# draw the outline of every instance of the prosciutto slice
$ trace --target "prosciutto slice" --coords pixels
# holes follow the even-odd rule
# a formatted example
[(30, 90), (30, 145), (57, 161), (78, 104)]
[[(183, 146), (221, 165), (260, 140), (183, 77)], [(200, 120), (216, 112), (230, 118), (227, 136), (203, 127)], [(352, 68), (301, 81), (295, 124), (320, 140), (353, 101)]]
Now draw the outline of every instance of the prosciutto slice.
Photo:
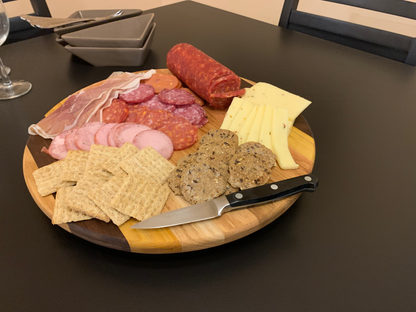
[(103, 109), (109, 106), (114, 98), (118, 98), (120, 93), (129, 92), (137, 88), (140, 84), (140, 80), (149, 79), (156, 71), (150, 70), (145, 73), (138, 73), (118, 72), (114, 73), (102, 83), (84, 89), (68, 97), (64, 103), (60, 107), (36, 124), (31, 125), (28, 130), (29, 134), (35, 135), (39, 135), (46, 139), (52, 139), (64, 131), (70, 130), (75, 127), (80, 127), (88, 122), (102, 122), (102, 113)]

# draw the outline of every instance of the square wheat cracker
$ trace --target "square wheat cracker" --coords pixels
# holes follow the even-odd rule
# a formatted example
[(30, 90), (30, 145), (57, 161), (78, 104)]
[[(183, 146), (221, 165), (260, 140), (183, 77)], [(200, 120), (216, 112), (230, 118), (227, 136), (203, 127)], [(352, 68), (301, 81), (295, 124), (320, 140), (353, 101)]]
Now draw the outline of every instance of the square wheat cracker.
[(110, 204), (119, 211), (140, 221), (146, 216), (153, 215), (160, 213), (164, 206), (169, 195), (169, 188), (165, 185), (162, 187), (155, 182), (141, 175), (135, 174), (129, 174), (127, 178)]
[(113, 177), (108, 181), (101, 186), (94, 189), (88, 193), (88, 197), (101, 209), (109, 216), (113, 223), (119, 226), (126, 222), (126, 221), (130, 219), (130, 216), (124, 214), (113, 208), (110, 204), (112, 200), (115, 196), (121, 187), (124, 181), (127, 177), (127, 174), (123, 173)]
[(38, 169), (33, 172), (33, 176), (35, 181), (35, 183), (41, 196), (46, 196), (56, 192), (59, 188), (67, 186), (71, 186), (75, 184), (74, 182), (61, 181), (60, 173), (63, 169), (65, 167), (66, 163), (65, 159), (63, 159)]
[(64, 181), (76, 182), (79, 181), (84, 173), (89, 153), (88, 151), (76, 150), (69, 150), (65, 159), (66, 165), (62, 169), (60, 178)]
[(117, 153), (111, 158), (107, 160), (103, 167), (108, 171), (114, 174), (114, 175), (119, 174), (125, 172), (119, 167), (120, 162), (129, 157), (139, 152), (139, 149), (131, 143), (127, 142), (120, 148), (119, 148)]
[(57, 190), (55, 201), (54, 210), (52, 220), (52, 224), (59, 224), (79, 221), (91, 219), (91, 216), (82, 213), (71, 209), (66, 205), (66, 199), (71, 190), (73, 186), (63, 187)]

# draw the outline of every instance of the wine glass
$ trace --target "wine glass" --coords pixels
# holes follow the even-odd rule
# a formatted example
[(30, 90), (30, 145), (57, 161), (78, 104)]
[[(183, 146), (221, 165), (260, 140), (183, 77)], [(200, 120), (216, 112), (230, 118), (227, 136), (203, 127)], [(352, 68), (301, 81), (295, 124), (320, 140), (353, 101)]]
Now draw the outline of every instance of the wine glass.
[[(29, 92), (32, 87), (31, 83), (24, 81), (11, 81), (8, 75), (8, 71), (0, 57), (0, 75), (2, 82), (0, 85), (0, 100), (6, 100), (16, 98), (21, 96)], [(4, 5), (2, 1), (0, 0), (0, 46), (5, 42), (8, 36), (10, 27), (9, 19), (6, 13)]]

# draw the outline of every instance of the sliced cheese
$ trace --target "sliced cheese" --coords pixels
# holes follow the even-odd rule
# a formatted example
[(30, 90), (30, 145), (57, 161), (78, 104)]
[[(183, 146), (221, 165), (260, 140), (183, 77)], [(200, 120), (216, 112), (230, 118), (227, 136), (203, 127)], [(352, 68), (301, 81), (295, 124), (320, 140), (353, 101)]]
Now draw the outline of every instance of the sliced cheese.
[(249, 101), (247, 100), (243, 100), (243, 102), (228, 128), (228, 130), (229, 130), (235, 133), (238, 133), (249, 116), (255, 105)]
[(272, 132), (272, 141), (273, 151), (276, 155), (278, 164), (281, 169), (297, 169), (299, 166), (294, 160), (290, 152), (288, 144), (288, 129), (287, 125), (289, 118), (289, 113), (288, 109), (273, 107)]
[(257, 143), (260, 137), (260, 133), (263, 119), (266, 105), (261, 105), (258, 107), (258, 111), (257, 113), (254, 121), (252, 125), (248, 136), (246, 142), (253, 141)]
[[(289, 110), (289, 118), (288, 129), (290, 130), (295, 120), (301, 113), (304, 109), (308, 107), (311, 103), (310, 101), (272, 85), (264, 82), (260, 82), (250, 88), (246, 89), (246, 92), (241, 98), (249, 100), (255, 104), (269, 104), (281, 108), (285, 108)], [(288, 134), (291, 132), (289, 130)]]
[(237, 114), (242, 105), (244, 101), (243, 99), (236, 97), (234, 98), (233, 98), (232, 102), (228, 109), (226, 113), (222, 124), (220, 128), (228, 130), (230, 128), (229, 127)]
[(246, 142), (253, 125), (254, 121), (256, 120), (259, 109), (259, 106), (254, 106), (250, 114), (240, 130), (238, 132), (239, 144), (242, 144)]
[(258, 142), (262, 144), (271, 150), (273, 150), (272, 143), (272, 135), (271, 137), (272, 131), (273, 111), (274, 107), (271, 105), (265, 105), (265, 109), (263, 119), (261, 125), (259, 140)]

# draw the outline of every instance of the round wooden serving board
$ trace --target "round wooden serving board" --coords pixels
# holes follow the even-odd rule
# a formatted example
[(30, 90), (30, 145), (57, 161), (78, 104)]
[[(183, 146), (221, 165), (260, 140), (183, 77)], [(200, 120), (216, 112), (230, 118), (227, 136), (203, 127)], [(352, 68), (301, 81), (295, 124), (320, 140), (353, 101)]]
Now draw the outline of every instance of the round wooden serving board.
[[(185, 252), (199, 250), (221, 245), (239, 239), (256, 231), (273, 221), (286, 211), (297, 199), (301, 194), (297, 194), (282, 200), (268, 204), (229, 212), (218, 218), (174, 227), (148, 230), (131, 229), (130, 227), (138, 221), (131, 219), (124, 224), (118, 227), (111, 222), (107, 223), (95, 219), (59, 225), (64, 229), (73, 234), (91, 242), (107, 247), (128, 252), (157, 254)], [(281, 170), (277, 165), (272, 172), (272, 181), (277, 181), (311, 173), (315, 159), (315, 144), (310, 127), (301, 114), (296, 120), (289, 137), (289, 147), (295, 161), (299, 164), (299, 168), (295, 170)], [(38, 136), (31, 135), (28, 140), (23, 154), (23, 172), (27, 186), (33, 198), (41, 210), (52, 220), (55, 200), (54, 194), (44, 197), (39, 194), (32, 174), (37, 169), (56, 161), (45, 153), (40, 151), (43, 146), (49, 147), (51, 141)], [(226, 111), (214, 109), (206, 104), (204, 107), (210, 122), (198, 130), (199, 140), (209, 129), (219, 129)], [(190, 205), (180, 196), (175, 196), (172, 192), (162, 212), (161, 213)], [(185, 150), (175, 152), (170, 161), (175, 164), (184, 155), (195, 152), (200, 145), (197, 143)], [(253, 82), (242, 79), (242, 87), (250, 87)], [(169, 73), (168, 69), (162, 69), (157, 72)], [(64, 100), (55, 106), (51, 111), (63, 104)]]

